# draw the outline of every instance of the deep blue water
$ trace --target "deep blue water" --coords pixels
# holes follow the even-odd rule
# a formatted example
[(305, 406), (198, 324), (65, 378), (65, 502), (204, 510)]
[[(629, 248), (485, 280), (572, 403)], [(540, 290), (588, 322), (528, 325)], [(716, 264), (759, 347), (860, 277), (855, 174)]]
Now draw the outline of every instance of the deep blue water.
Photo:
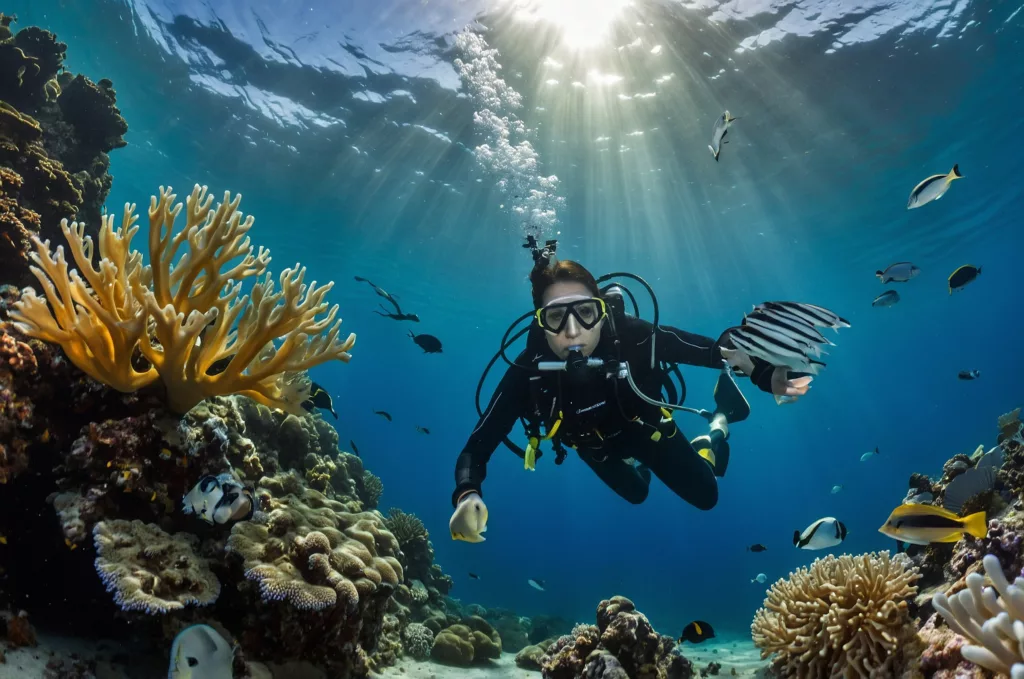
[[(722, 635), (745, 635), (766, 587), (749, 581), (760, 571), (772, 581), (819, 555), (792, 548), (791, 533), (826, 515), (839, 517), (851, 533), (836, 553), (893, 548), (876, 529), (904, 495), (911, 472), (936, 473), (951, 455), (994, 443), (996, 416), (1024, 403), (1021, 303), (1024, 187), (1024, 15), (1019, 2), (726, 2), (638, 2), (618, 13), (602, 43), (583, 51), (565, 51), (550, 25), (530, 23), (482, 2), (247, 2), (22, 0), (7, 4), (24, 25), (44, 25), (68, 44), (68, 68), (114, 81), (130, 144), (112, 154), (111, 211), (127, 200), (144, 204), (162, 183), (185, 195), (195, 182), (243, 193), (243, 209), (257, 216), (252, 238), (272, 251), (275, 271), (300, 260), (318, 280), (336, 280), (331, 298), (358, 339), (352, 362), (318, 368), (312, 376), (336, 394), (341, 441), (355, 440), (366, 464), (385, 481), (384, 502), (418, 514), (431, 531), (438, 561), (456, 580), (453, 595), (465, 601), (591, 621), (598, 601), (617, 593), (631, 597), (661, 631), (674, 634), (693, 617), (711, 621)], [(485, 544), (453, 543), (447, 533), (454, 461), (476, 421), (472, 391), (508, 323), (530, 306), (522, 231), (471, 150), (483, 141), (472, 123), (473, 106), (452, 64), (452, 35), (474, 21), (503, 64), (502, 74), (525, 99), (518, 115), (531, 129), (542, 175), (558, 175), (560, 255), (578, 259), (596, 273), (628, 269), (655, 285), (665, 323), (715, 337), (761, 300), (792, 299), (825, 305), (851, 320), (806, 399), (783, 408), (745, 382), (754, 414), (732, 430), (732, 461), (715, 510), (700, 513), (654, 482), (648, 502), (635, 507), (618, 498), (573, 456), (556, 468), (549, 453), (531, 474), (504, 448), (493, 456), (484, 490), (491, 516)], [(872, 308), (870, 301), (883, 290), (873, 271), (909, 259), (923, 269), (894, 308)], [(965, 176), (939, 202), (907, 212), (906, 199), (915, 183), (956, 163)], [(424, 322), (402, 325), (373, 315), (378, 299), (352, 276), (366, 276), (399, 296)], [(714, 119), (726, 108), (740, 117), (717, 164), (706, 149)], [(688, 367), (689, 406), (708, 406), (714, 371)], [(980, 280), (950, 297), (945, 278), (966, 262), (984, 267)], [(405, 336), (409, 328), (441, 337), (445, 353), (426, 356)], [(624, 79), (604, 86), (586, 78), (592, 68)], [(680, 414), (682, 430), (694, 436), (701, 421)], [(981, 380), (957, 381), (962, 369), (981, 369)], [(530, 577), (548, 581), (543, 594), (526, 586)], [(754, 541), (769, 546), (763, 555), (744, 551)], [(858, 458), (877, 445), (882, 455), (863, 463)], [(389, 410), (393, 424), (371, 414), (372, 409)]]

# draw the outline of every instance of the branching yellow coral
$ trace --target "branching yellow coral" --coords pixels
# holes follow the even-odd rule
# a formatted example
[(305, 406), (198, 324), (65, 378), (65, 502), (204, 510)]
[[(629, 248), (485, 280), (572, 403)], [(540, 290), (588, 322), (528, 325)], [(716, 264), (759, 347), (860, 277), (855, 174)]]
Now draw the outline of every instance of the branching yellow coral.
[[(266, 405), (302, 416), (308, 387), (297, 374), (332, 359), (348, 362), (355, 334), (341, 340), (337, 305), (330, 307), (324, 298), (333, 285), (305, 284), (306, 269), (297, 265), (280, 273), (278, 291), (267, 270), (269, 252), (261, 247), (254, 255), (248, 234), (254, 219), (238, 211), (241, 196), (226, 194), (215, 210), (206, 188), (196, 185), (185, 203), (186, 223), (180, 232), (173, 225), (182, 208), (171, 189), (161, 187), (159, 197), (153, 197), (148, 211), (150, 265), (144, 266), (142, 254), (130, 245), (138, 230), (134, 204), (126, 205), (120, 227), (115, 229), (113, 215), (105, 217), (98, 236), (98, 259), (94, 263), (94, 242), (79, 223), (61, 225), (78, 270), (69, 270), (62, 245), (51, 252), (49, 241), (34, 240), (33, 271), (43, 288), (45, 298), (28, 291), (10, 316), (22, 333), (61, 345), (74, 364), (94, 378), (127, 393), (162, 379), (171, 410), (185, 412), (208, 396), (239, 393)], [(243, 281), (257, 276), (250, 295), (242, 295)], [(141, 367), (137, 354), (149, 363)]]
[(821, 677), (876, 678), (896, 676), (900, 645), (914, 635), (905, 599), (917, 593), (918, 570), (902, 558), (890, 559), (888, 551), (877, 554), (829, 556), (815, 560), (809, 568), (802, 568), (772, 585), (763, 607), (757, 611), (751, 628), (754, 642), (761, 650), (763, 659), (776, 653), (776, 667), (784, 676), (811, 679)]

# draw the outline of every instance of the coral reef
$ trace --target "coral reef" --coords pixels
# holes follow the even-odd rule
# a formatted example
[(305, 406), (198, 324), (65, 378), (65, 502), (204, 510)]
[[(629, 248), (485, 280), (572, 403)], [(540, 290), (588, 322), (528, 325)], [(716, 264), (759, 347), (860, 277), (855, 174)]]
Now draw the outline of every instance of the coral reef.
[(855, 668), (876, 676), (897, 676), (905, 660), (902, 645), (916, 635), (909, 615), (907, 599), (917, 593), (918, 571), (904, 558), (891, 558), (888, 552), (857, 555), (828, 556), (817, 559), (807, 568), (801, 568), (771, 586), (762, 608), (757, 611), (751, 627), (753, 639), (764, 659), (774, 655), (773, 665), (784, 676), (803, 678), (844, 676)]
[(597, 626), (577, 625), (570, 634), (559, 638), (542, 658), (542, 674), (545, 679), (573, 679), (581, 677), (628, 677), (635, 679), (687, 679), (694, 676), (693, 664), (677, 653), (675, 640), (655, 632), (645, 616), (637, 610), (629, 599), (617, 596), (599, 603), (597, 611)]
[(434, 639), (430, 657), (439, 662), (452, 665), (465, 666), (500, 657), (502, 650), (501, 639), (491, 625), (481, 618), (472, 615), (459, 624), (450, 626), (440, 631)]
[(342, 504), (304, 486), (301, 476), (281, 474), (260, 480), (257, 500), (265, 513), (261, 520), (234, 524), (226, 547), (245, 577), (238, 590), (243, 630), (241, 636), (243, 649), (257, 658), (271, 660), (302, 658), (338, 674), (365, 673), (371, 654), (380, 638), (391, 593), (404, 575), (396, 556), (398, 544), (376, 512), (350, 513)]
[[(330, 360), (349, 361), (355, 335), (341, 341), (337, 305), (329, 309), (324, 297), (333, 285), (306, 285), (304, 268), (284, 269), (278, 293), (268, 273), (255, 283), (249, 296), (240, 294), (245, 280), (264, 274), (270, 254), (262, 248), (255, 256), (247, 234), (254, 221), (238, 212), (240, 197), (227, 194), (214, 210), (206, 188), (196, 185), (186, 202), (186, 228), (175, 234), (174, 221), (183, 208), (169, 188), (161, 188), (159, 197), (153, 197), (149, 211), (149, 266), (130, 244), (138, 229), (133, 205), (126, 205), (120, 227), (115, 230), (113, 214), (103, 219), (97, 246), (79, 223), (60, 224), (79, 270), (69, 272), (62, 246), (52, 253), (49, 244), (34, 238), (33, 271), (45, 293), (45, 299), (29, 290), (10, 315), (20, 333), (60, 344), (72, 362), (90, 376), (122, 392), (132, 392), (161, 379), (171, 411), (184, 413), (208, 396), (238, 393), (300, 416), (310, 385), (295, 374)], [(134, 360), (137, 350), (145, 358), (145, 367)], [(178, 252), (187, 241), (188, 253)], [(94, 261), (94, 246), (100, 258)]]
[(365, 470), (362, 476), (359, 497), (367, 508), (376, 508), (383, 493), (383, 485), (381, 479), (368, 470)]
[(502, 640), (503, 651), (516, 653), (530, 644), (529, 637), (532, 625), (530, 618), (519, 616), (513, 611), (506, 609), (499, 608), (482, 611), (481, 616), (494, 626)]
[(413, 622), (407, 625), (402, 631), (401, 636), (404, 652), (410, 656), (418, 660), (425, 660), (430, 657), (433, 645), (434, 637), (434, 633), (422, 623)]
[(220, 583), (202, 558), (195, 553), (199, 541), (194, 536), (184, 533), (169, 535), (157, 526), (139, 521), (111, 520), (97, 523), (93, 532), (97, 556), (95, 562), (96, 569), (108, 590), (114, 594), (115, 601), (123, 610), (144, 612), (153, 615), (181, 609), (188, 605), (208, 605), (216, 600), (220, 592)]
[(395, 664), (403, 649), (401, 624), (398, 618), (388, 613), (384, 618), (376, 648), (370, 657), (370, 667), (376, 671)]
[(972, 642), (963, 646), (960, 651), (963, 659), (993, 671), (1009, 674), (1015, 677), (1024, 676), (1024, 577), (1017, 577), (1012, 584), (1006, 579), (999, 557), (987, 555), (982, 559), (986, 575), (992, 583), (992, 587), (985, 587), (985, 577), (978, 573), (967, 575), (967, 588), (951, 596), (940, 593), (933, 598), (933, 605), (952, 630)]
[[(996, 557), (1005, 573), (1020, 573), (1024, 563), (1021, 532), (1024, 528), (1024, 515), (1013, 509), (998, 519), (989, 520), (988, 532), (985, 538), (977, 538), (967, 535), (954, 545), (952, 557), (949, 562), (948, 570), (954, 579), (963, 578), (971, 572), (975, 572), (981, 568), (982, 559), (986, 554)], [(954, 592), (963, 587), (955, 584), (949, 589)]]
[(536, 644), (525, 646), (516, 654), (515, 661), (517, 666), (524, 669), (540, 671), (542, 668), (542, 661), (550, 646), (557, 641), (558, 637), (552, 637)]
[[(30, 234), (38, 232), (42, 240), (56, 236), (56, 226), (63, 218), (74, 218), (95, 228), (100, 223), (103, 204), (111, 187), (108, 152), (126, 144), (123, 137), (128, 128), (116, 105), (116, 94), (109, 79), (94, 83), (86, 77), (65, 72), (63, 64), (67, 47), (50, 32), (31, 26), (14, 33), (9, 29), (13, 17), (4, 16), (0, 38), (0, 87), (4, 101), (0, 108), (0, 168), (4, 184), (0, 223), (0, 243), (11, 233), (9, 218), (13, 213)], [(5, 278), (20, 285), (28, 283), (26, 262), (14, 252), (0, 248), (0, 266), (5, 272)]]

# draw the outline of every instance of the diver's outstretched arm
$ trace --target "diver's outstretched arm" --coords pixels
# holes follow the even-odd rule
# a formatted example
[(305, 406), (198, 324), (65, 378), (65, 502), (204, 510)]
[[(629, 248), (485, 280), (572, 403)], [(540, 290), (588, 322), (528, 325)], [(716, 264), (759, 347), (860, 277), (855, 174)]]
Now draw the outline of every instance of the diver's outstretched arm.
[[(521, 368), (509, 367), (498, 386), (457, 460), (455, 471), (456, 488), (451, 499), (454, 507), (460, 497), (470, 490), (481, 494), (481, 486), (486, 476), (486, 465), (494, 451), (509, 433), (516, 422), (528, 409), (529, 389), (529, 374)], [(516, 363), (526, 363), (528, 359), (525, 352), (517, 358)]]

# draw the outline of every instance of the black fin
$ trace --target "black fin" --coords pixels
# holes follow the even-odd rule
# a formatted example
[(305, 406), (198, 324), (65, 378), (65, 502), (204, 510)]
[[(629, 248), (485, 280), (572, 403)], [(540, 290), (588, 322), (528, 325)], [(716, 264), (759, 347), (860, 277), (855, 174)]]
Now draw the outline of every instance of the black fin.
[(800, 538), (800, 531), (798, 530), (794, 530), (793, 542), (794, 546), (799, 546)]

